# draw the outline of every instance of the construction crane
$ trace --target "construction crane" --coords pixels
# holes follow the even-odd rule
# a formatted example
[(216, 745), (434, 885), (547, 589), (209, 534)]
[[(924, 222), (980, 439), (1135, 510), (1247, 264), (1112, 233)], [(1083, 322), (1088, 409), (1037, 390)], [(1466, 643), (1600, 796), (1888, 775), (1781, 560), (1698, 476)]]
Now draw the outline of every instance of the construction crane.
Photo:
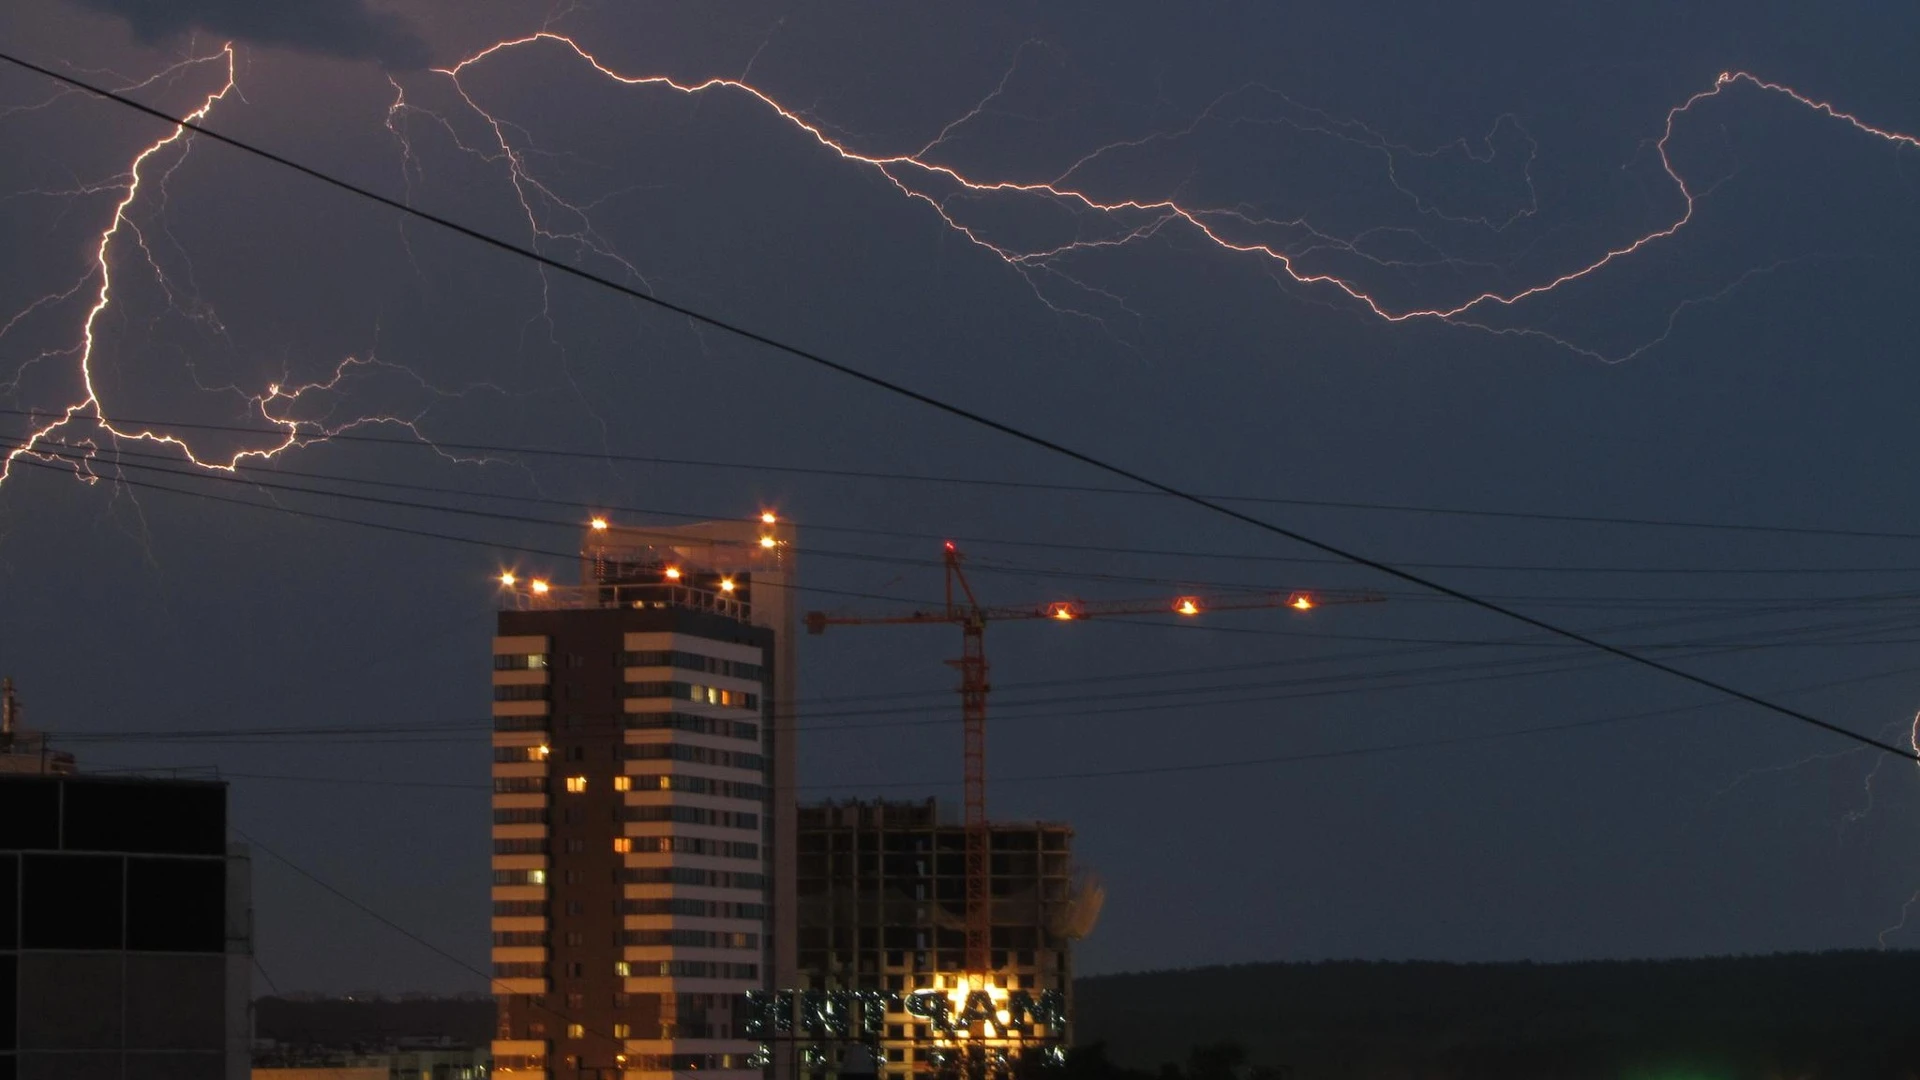
[(990, 971), (991, 929), (989, 858), (990, 833), (986, 813), (986, 704), (990, 686), (984, 644), (985, 625), (991, 621), (1036, 620), (1071, 622), (1102, 617), (1171, 614), (1189, 618), (1216, 611), (1286, 608), (1304, 612), (1326, 605), (1381, 602), (1385, 596), (1368, 592), (1243, 592), (1111, 601), (1055, 600), (1029, 606), (981, 606), (962, 569), (963, 556), (952, 541), (945, 544), (945, 602), (941, 608), (895, 614), (849, 614), (812, 611), (805, 616), (808, 633), (818, 634), (835, 625), (883, 625), (959, 624), (963, 637), (962, 655), (946, 663), (959, 671), (963, 719), (965, 862), (965, 953), (967, 973), (980, 976)]

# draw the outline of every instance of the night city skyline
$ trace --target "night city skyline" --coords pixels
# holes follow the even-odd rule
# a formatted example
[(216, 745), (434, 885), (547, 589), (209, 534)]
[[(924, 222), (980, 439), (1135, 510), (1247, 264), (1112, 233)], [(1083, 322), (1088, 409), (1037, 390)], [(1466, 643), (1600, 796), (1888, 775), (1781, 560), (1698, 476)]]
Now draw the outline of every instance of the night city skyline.
[[(548, 933), (548, 913), (501, 929), (502, 807), (543, 844), (557, 794), (502, 803), (494, 785), (546, 771), (563, 697), (487, 698), (512, 635), (572, 634), (548, 590), (644, 585), (727, 610), (754, 557), (794, 558), (774, 636), (653, 613), (620, 632), (679, 636), (589, 649), (592, 694), (683, 698), (683, 675), (635, 675), (601, 653), (743, 665), (689, 715), (772, 705), (754, 734), (675, 728), (648, 751), (709, 770), (789, 769), (741, 802), (656, 799), (661, 853), (762, 828), (768, 898), (796, 873), (775, 835), (800, 805), (963, 803), (963, 619), (950, 600), (950, 549), (986, 617), (986, 811), (995, 822), (1062, 823), (1105, 908), (1071, 939), (1074, 977), (1278, 960), (1538, 961), (1911, 949), (1920, 944), (1920, 507), (1903, 497), (1920, 280), (1920, 15), (1883, 8), (32, 0), (0, 12), (0, 49), (553, 261), (548, 266), (0, 63), (0, 659), (25, 725), (80, 770), (226, 778), (232, 839), (252, 844), (254, 991), (486, 993), (491, 940)], [(745, 951), (806, 940), (748, 898), (666, 891)], [(596, 537), (738, 534), (741, 551), (617, 566)], [(1715, 684), (1692, 683), (1543, 628), (1566, 630)], [(874, 979), (915, 977), (912, 961), (879, 960)]]

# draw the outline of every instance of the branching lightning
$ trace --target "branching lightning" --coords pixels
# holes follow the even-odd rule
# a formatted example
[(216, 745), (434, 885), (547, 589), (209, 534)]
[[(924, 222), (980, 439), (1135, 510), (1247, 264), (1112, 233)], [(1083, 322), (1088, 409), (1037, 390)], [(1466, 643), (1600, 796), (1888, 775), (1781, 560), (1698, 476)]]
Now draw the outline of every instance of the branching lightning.
[[(128, 426), (116, 417), (140, 414), (138, 405), (108, 411), (97, 382), (96, 353), (99, 323), (115, 299), (115, 256), (130, 241), (172, 311), (223, 336), (226, 332), (213, 308), (197, 299), (191, 259), (162, 216), (161, 228), (186, 265), (187, 282), (176, 282), (132, 212), (147, 190), (156, 189), (163, 208), (168, 185), (189, 154), (194, 140), (187, 129), (180, 126), (138, 151), (120, 176), (59, 191), (34, 191), (20, 194), (65, 198), (117, 193), (110, 217), (80, 278), (65, 288), (35, 298), (0, 325), (0, 343), (22, 323), (92, 292), (74, 344), (27, 357), (0, 389), (17, 393), (27, 372), (52, 358), (71, 360), (81, 393), (80, 399), (51, 411), (56, 418), (30, 430), (0, 459), (0, 484), (11, 477), (14, 463), (23, 457), (64, 464), (89, 484), (103, 478), (95, 452), (120, 443), (149, 443), (170, 448), (192, 467), (232, 474), (248, 461), (266, 461), (346, 431), (373, 424), (398, 426), (425, 442), (418, 416), (377, 414), (336, 421), (295, 416), (301, 399), (334, 394), (353, 376), (375, 369), (399, 372), (436, 398), (459, 393), (436, 388), (410, 369), (380, 360), (376, 355), (344, 358), (322, 379), (296, 383), (286, 376), (255, 391), (232, 384), (197, 388), (239, 396), (247, 414), (281, 433), (275, 441), (219, 456), (195, 450), (186, 437), (148, 426)], [(206, 120), (221, 102), (238, 93), (236, 49), (230, 42), (213, 53), (191, 56), (125, 88), (139, 89), (199, 67), (213, 66), (221, 71), (221, 80), (184, 119), (196, 123)], [(55, 95), (25, 108), (43, 108), (64, 96)], [(442, 454), (451, 461), (477, 460)]]
[[(1593, 359), (1612, 363), (1638, 356), (1665, 338), (1666, 332), (1624, 354), (1607, 355), (1537, 327), (1495, 325), (1485, 319), (1495, 311), (1513, 309), (1588, 277), (1678, 234), (1692, 221), (1709, 188), (1696, 188), (1673, 161), (1671, 147), (1679, 120), (1709, 100), (1743, 85), (1777, 96), (1899, 147), (1920, 147), (1919, 137), (1873, 125), (1824, 101), (1743, 71), (1728, 72), (1668, 111), (1654, 148), (1662, 171), (1679, 198), (1680, 210), (1669, 222), (1532, 284), (1503, 291), (1482, 291), (1434, 305), (1395, 305), (1354, 278), (1311, 267), (1312, 256), (1329, 248), (1385, 266), (1407, 262), (1366, 255), (1367, 235), (1339, 237), (1303, 218), (1264, 217), (1239, 206), (1205, 207), (1172, 195), (1102, 196), (1075, 179), (1095, 163), (1122, 150), (1188, 137), (1240, 96), (1258, 92), (1283, 102), (1287, 112), (1276, 122), (1343, 140), (1382, 155), (1390, 184), (1428, 218), (1500, 231), (1539, 212), (1531, 174), (1537, 144), (1513, 116), (1501, 116), (1481, 142), (1482, 151), (1463, 139), (1440, 149), (1422, 150), (1392, 141), (1362, 124), (1302, 105), (1267, 87), (1252, 86), (1218, 98), (1182, 129), (1116, 142), (1088, 151), (1052, 179), (982, 177), (939, 158), (953, 136), (1007, 90), (1008, 73), (984, 98), (916, 149), (890, 154), (864, 151), (770, 93), (739, 78), (718, 77), (695, 81), (618, 71), (570, 36), (549, 29), (492, 44), (436, 72), (452, 82), (461, 99), (488, 123), (535, 240), (567, 239), (636, 273), (589, 224), (559, 227), (543, 224), (538, 207), (547, 204), (584, 223), (585, 209), (565, 201), (531, 175), (524, 156), (510, 141), (509, 126), (481, 106), (462, 81), (463, 75), (503, 53), (542, 45), (560, 48), (614, 84), (694, 96), (715, 92), (744, 94), (778, 116), (800, 134), (849, 163), (875, 172), (903, 196), (929, 207), (943, 225), (1024, 275), (1042, 301), (1066, 313), (1088, 315), (1050, 299), (1041, 277), (1060, 278), (1090, 293), (1100, 292), (1071, 276), (1062, 266), (1070, 257), (1139, 243), (1178, 227), (1221, 251), (1254, 259), (1295, 285), (1330, 292), (1385, 322), (1437, 321), (1500, 335), (1536, 338)], [(1402, 182), (1398, 162), (1454, 152), (1481, 164), (1492, 160), (1496, 136), (1507, 125), (1526, 140), (1526, 199), (1505, 217), (1447, 212)], [(1039, 247), (999, 238), (966, 215), (968, 202), (989, 197), (1046, 202), (1098, 221), (1097, 234)], [(1720, 288), (1682, 301), (1668, 320), (1667, 333), (1682, 310), (1721, 299), (1746, 280), (1778, 268), (1777, 264), (1748, 271)], [(1293, 235), (1287, 244), (1235, 235), (1275, 227)]]
[[(1298, 297), (1354, 311), (1389, 324), (1432, 322), (1503, 336), (1538, 340), (1596, 360), (1618, 363), (1659, 345), (1685, 311), (1724, 298), (1750, 279), (1779, 270), (1786, 259), (1753, 268), (1672, 308), (1661, 334), (1626, 351), (1605, 352), (1525, 321), (1520, 309), (1575, 282), (1593, 277), (1682, 232), (1714, 187), (1689, 180), (1671, 156), (1680, 119), (1738, 86), (1775, 96), (1899, 148), (1920, 146), (1917, 137), (1877, 125), (1791, 87), (1742, 71), (1729, 71), (1667, 111), (1652, 149), (1678, 208), (1661, 226), (1575, 259), (1573, 265), (1503, 290), (1467, 291), (1439, 303), (1395, 303), (1382, 288), (1326, 266), (1333, 257), (1385, 269), (1419, 267), (1511, 269), (1511, 265), (1450, 254), (1411, 227), (1379, 226), (1345, 236), (1302, 215), (1276, 215), (1244, 203), (1211, 206), (1173, 191), (1102, 194), (1098, 188), (1125, 188), (1126, 154), (1194, 137), (1208, 126), (1277, 126), (1332, 139), (1380, 158), (1385, 181), (1421, 220), (1500, 234), (1541, 213), (1532, 173), (1539, 146), (1515, 115), (1498, 116), (1482, 137), (1418, 148), (1262, 85), (1249, 85), (1218, 97), (1184, 124), (1091, 148), (1048, 176), (990, 176), (956, 163), (958, 138), (1000, 106), (1032, 41), (1016, 50), (1008, 70), (974, 104), (907, 149), (882, 153), (749, 81), (751, 62), (740, 76), (684, 80), (667, 75), (621, 71), (548, 19), (538, 31), (492, 43), (454, 62), (407, 79), (442, 80), (485, 135), (464, 136), (455, 116), (416, 102), (401, 75), (387, 75), (393, 94), (382, 121), (398, 150), (401, 181), (410, 199), (429, 173), (411, 125), (416, 117), (460, 152), (502, 172), (533, 247), (601, 261), (629, 283), (651, 288), (638, 260), (622, 251), (594, 218), (603, 201), (568, 198), (535, 167), (544, 156), (531, 135), (469, 85), (468, 76), (503, 55), (550, 48), (617, 87), (698, 98), (711, 94), (740, 95), (783, 122), (795, 135), (872, 176), (944, 227), (1020, 275), (1037, 299), (1055, 312), (1101, 323), (1114, 311), (1140, 317), (1119, 294), (1089, 282), (1077, 266), (1089, 256), (1175, 236), (1247, 262)], [(0, 483), (18, 458), (47, 443), (149, 442), (168, 447), (193, 466), (231, 473), (363, 424), (397, 424), (421, 438), (417, 419), (374, 412), (335, 423), (297, 417), (302, 396), (340, 392), (343, 380), (377, 366), (406, 370), (372, 358), (347, 358), (323, 379), (301, 383), (286, 378), (261, 388), (210, 387), (240, 395), (248, 411), (280, 434), (268, 444), (217, 454), (196, 450), (183, 435), (152, 427), (114, 423), (116, 415), (138, 415), (138, 406), (105, 407), (96, 378), (96, 328), (114, 301), (114, 258), (138, 252), (170, 306), (217, 334), (224, 331), (211, 306), (199, 301), (184, 246), (167, 237), (187, 269), (184, 281), (167, 272), (132, 211), (152, 191), (163, 207), (168, 183), (192, 146), (190, 132), (177, 128), (139, 150), (119, 178), (36, 195), (74, 197), (118, 195), (81, 279), (32, 300), (0, 322), (0, 346), (21, 325), (90, 297), (73, 342), (22, 358), (4, 389), (17, 390), (25, 373), (46, 362), (71, 363), (77, 375), (78, 399), (58, 407), (0, 462)], [(1421, 193), (1405, 172), (1417, 160), (1491, 165), (1504, 145), (1522, 146), (1518, 181), (1525, 190), (1503, 211), (1451, 208)], [(189, 56), (127, 87), (137, 89), (211, 67), (223, 77), (188, 116), (204, 122), (237, 90), (235, 48), (228, 44), (215, 52)], [(1022, 241), (977, 209), (996, 203), (1060, 210), (1072, 216), (1076, 236), (1042, 243)], [(537, 320), (559, 350), (545, 274)], [(57, 93), (7, 112), (38, 109), (66, 96)], [(86, 480), (99, 476), (81, 463), (74, 468)]]
[[(1763, 776), (1792, 772), (1812, 765), (1856, 756), (1860, 752), (1858, 748), (1814, 754), (1789, 763), (1752, 769), (1744, 772), (1714, 794), (1716, 800), (1728, 794), (1745, 782)], [(1837, 823), (1836, 831), (1843, 836), (1849, 828), (1871, 818), (1877, 803), (1876, 784), (1889, 758), (1885, 754), (1877, 756), (1861, 782), (1863, 796), (1861, 804), (1844, 812)], [(1897, 921), (1878, 932), (1877, 941), (1882, 950), (1887, 947), (1889, 938), (1905, 929), (1914, 908), (1920, 901), (1920, 890), (1915, 890), (1901, 906)], [(1905, 726), (1908, 745), (1920, 755), (1920, 712), (1908, 720), (1892, 722), (1882, 727), (1880, 733), (1884, 739), (1895, 726)]]

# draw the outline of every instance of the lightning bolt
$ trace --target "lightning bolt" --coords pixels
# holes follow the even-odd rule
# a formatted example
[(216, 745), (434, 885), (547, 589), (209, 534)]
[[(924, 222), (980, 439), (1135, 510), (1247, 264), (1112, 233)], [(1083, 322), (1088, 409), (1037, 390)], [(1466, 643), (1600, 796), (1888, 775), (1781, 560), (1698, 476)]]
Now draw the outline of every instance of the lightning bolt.
[[(1574, 264), (1505, 290), (1467, 290), (1439, 303), (1395, 303), (1382, 288), (1324, 265), (1336, 259), (1392, 270), (1427, 267), (1511, 270), (1520, 258), (1503, 261), (1452, 255), (1417, 229), (1381, 225), (1346, 236), (1303, 215), (1274, 215), (1247, 204), (1210, 205), (1174, 191), (1100, 193), (1126, 184), (1113, 176), (1128, 154), (1194, 137), (1209, 125), (1281, 127), (1342, 142), (1379, 159), (1386, 182), (1422, 221), (1501, 234), (1541, 213), (1532, 173), (1539, 146), (1517, 117), (1502, 114), (1481, 136), (1421, 149), (1257, 83), (1221, 95), (1182, 125), (1104, 144), (1073, 157), (1063, 169), (1036, 176), (987, 175), (958, 163), (958, 143), (973, 124), (1003, 108), (1021, 64), (1039, 42), (1022, 43), (1002, 76), (972, 105), (922, 139), (894, 151), (866, 149), (875, 139), (850, 135), (750, 82), (752, 60), (738, 77), (691, 79), (619, 69), (556, 26), (566, 14), (562, 6), (532, 33), (495, 42), (419, 77), (442, 80), (482, 135), (463, 135), (464, 120), (416, 101), (399, 75), (387, 74), (393, 94), (383, 122), (398, 151), (400, 177), (409, 198), (428, 174), (414, 131), (416, 121), (504, 175), (533, 248), (601, 261), (626, 282), (652, 289), (638, 262), (620, 250), (594, 216), (615, 191), (592, 201), (567, 196), (535, 166), (547, 153), (469, 84), (469, 75), (507, 54), (552, 49), (613, 85), (698, 99), (715, 93), (741, 96), (780, 121), (801, 139), (872, 177), (945, 228), (1016, 273), (1051, 311), (1107, 326), (1105, 311), (1140, 317), (1120, 295), (1085, 280), (1074, 260), (1175, 236), (1250, 263), (1290, 294), (1393, 324), (1426, 322), (1539, 341), (1606, 363), (1632, 359), (1665, 341), (1684, 311), (1723, 299), (1751, 279), (1779, 270), (1788, 259), (1750, 269), (1717, 288), (1678, 302), (1658, 335), (1624, 352), (1608, 353), (1513, 319), (1526, 305), (1633, 258), (1685, 230), (1715, 186), (1689, 181), (1672, 157), (1680, 120), (1738, 86), (1779, 98), (1900, 149), (1920, 146), (1915, 136), (1873, 124), (1824, 100), (1744, 71), (1728, 71), (1668, 110), (1651, 147), (1679, 208), (1663, 225), (1573, 260)], [(99, 323), (114, 301), (116, 255), (137, 249), (169, 307), (219, 336), (225, 333), (214, 309), (199, 299), (187, 250), (161, 217), (160, 229), (185, 276), (172, 274), (133, 212), (150, 191), (163, 209), (169, 184), (191, 148), (190, 132), (178, 127), (138, 151), (120, 177), (27, 195), (65, 198), (118, 194), (80, 279), (32, 300), (0, 323), (0, 344), (24, 325), (90, 295), (75, 341), (25, 357), (2, 389), (18, 392), (27, 373), (48, 362), (72, 363), (80, 392), (0, 459), (0, 484), (22, 456), (64, 461), (88, 482), (102, 477), (70, 448), (148, 442), (171, 449), (194, 467), (230, 473), (368, 424), (391, 424), (424, 441), (419, 414), (334, 417), (349, 383), (377, 371), (404, 371), (433, 396), (443, 393), (404, 368), (369, 354), (345, 359), (327, 376), (303, 383), (285, 377), (260, 389), (200, 386), (234, 393), (276, 436), (265, 444), (212, 453), (158, 427), (117, 422), (95, 378)], [(1517, 197), (1502, 211), (1447, 206), (1420, 193), (1408, 170), (1420, 162), (1489, 166), (1513, 145), (1521, 147)], [(237, 91), (235, 48), (229, 43), (215, 52), (186, 56), (126, 89), (177, 81), (211, 65), (224, 76), (186, 118), (198, 124)], [(1013, 239), (981, 209), (998, 204), (1064, 211), (1073, 222), (1072, 236), (1043, 243)], [(545, 270), (536, 322), (561, 358), (561, 371), (591, 414), (591, 399), (574, 381), (556, 327)], [(58, 92), (7, 113), (44, 107), (66, 96)], [(331, 406), (316, 418), (304, 403), (325, 399)], [(63, 454), (40, 452), (58, 442)]]
[[(1425, 217), (1501, 231), (1539, 212), (1531, 174), (1536, 144), (1512, 116), (1499, 117), (1477, 150), (1465, 139), (1429, 151), (1390, 141), (1365, 125), (1302, 105), (1266, 87), (1248, 87), (1217, 99), (1184, 128), (1108, 144), (1083, 155), (1052, 179), (981, 177), (943, 159), (940, 151), (1007, 89), (1011, 71), (987, 96), (916, 149), (892, 153), (869, 152), (744, 79), (723, 76), (685, 82), (667, 75), (621, 72), (569, 35), (545, 29), (488, 45), (451, 65), (435, 69), (491, 129), (535, 241), (567, 241), (638, 276), (631, 263), (617, 256), (578, 204), (566, 202), (531, 174), (525, 154), (513, 144), (508, 125), (480, 104), (461, 78), (502, 54), (540, 46), (558, 48), (613, 84), (696, 97), (711, 93), (742, 94), (790, 125), (794, 132), (850, 164), (875, 173), (901, 195), (929, 208), (943, 225), (1022, 274), (1043, 302), (1063, 313), (1093, 316), (1049, 301), (1041, 277), (1052, 275), (1096, 293), (1061, 268), (1071, 256), (1132, 245), (1179, 229), (1223, 252), (1254, 259), (1281, 281), (1342, 299), (1385, 323), (1434, 321), (1499, 335), (1535, 338), (1597, 360), (1614, 363), (1637, 356), (1665, 340), (1681, 311), (1722, 299), (1747, 280), (1778, 268), (1779, 263), (1746, 272), (1721, 288), (1681, 301), (1661, 335), (1625, 353), (1609, 355), (1538, 328), (1499, 325), (1487, 320), (1587, 278), (1677, 235), (1692, 222), (1710, 187), (1696, 189), (1672, 159), (1672, 145), (1680, 119), (1738, 85), (1775, 95), (1898, 147), (1920, 147), (1916, 136), (1877, 126), (1820, 99), (1744, 71), (1723, 72), (1707, 87), (1669, 109), (1652, 148), (1680, 203), (1679, 212), (1666, 224), (1603, 250), (1530, 285), (1472, 293), (1439, 305), (1395, 305), (1357, 279), (1308, 265), (1312, 256), (1329, 249), (1391, 267), (1412, 262), (1365, 255), (1370, 234), (1341, 238), (1305, 219), (1264, 217), (1241, 207), (1207, 207), (1168, 195), (1101, 196), (1075, 178), (1102, 159), (1126, 149), (1187, 137), (1208, 121), (1222, 118), (1231, 102), (1249, 93), (1271, 95), (1287, 107), (1281, 119), (1269, 121), (1338, 138), (1378, 153), (1385, 160), (1389, 182)], [(1510, 127), (1528, 146), (1523, 174), (1527, 195), (1518, 208), (1503, 216), (1447, 212), (1409, 187), (1399, 173), (1401, 160), (1454, 153), (1481, 164), (1492, 160), (1498, 135)], [(1057, 206), (1100, 224), (1099, 234), (1028, 247), (995, 236), (988, 226), (968, 220), (967, 206), (993, 197)], [(1286, 244), (1236, 235), (1267, 227), (1293, 233), (1296, 240)], [(551, 206), (573, 224), (543, 223), (541, 206)], [(1459, 262), (1439, 255), (1434, 262)]]
[[(1818, 763), (1854, 756), (1862, 749), (1849, 749), (1839, 751), (1819, 753), (1789, 763), (1747, 770), (1713, 795), (1716, 800), (1734, 790), (1747, 780), (1766, 775), (1793, 771)], [(1843, 839), (1847, 828), (1870, 817), (1876, 805), (1876, 781), (1889, 758), (1880, 754), (1863, 779), (1864, 802), (1843, 814), (1835, 828)], [(1920, 890), (1916, 890), (1904, 902), (1894, 923), (1879, 931), (1876, 941), (1883, 950), (1888, 947), (1888, 939), (1904, 930), (1916, 905), (1920, 903)], [(1889, 728), (1905, 724), (1908, 744), (1920, 756), (1920, 712), (1909, 720), (1893, 722), (1880, 728), (1881, 737), (1886, 737)]]
[[(1904, 930), (1915, 904), (1920, 901), (1920, 889), (1912, 893), (1901, 907), (1897, 921), (1879, 932), (1877, 939), (1880, 949), (1885, 950), (1888, 946), (1888, 939)], [(1916, 753), (1920, 753), (1920, 713), (1917, 713), (1909, 727), (1909, 745), (1915, 749)], [(1869, 801), (1867, 809), (1871, 809), (1872, 780), (1874, 775), (1870, 773), (1867, 779), (1867, 786)]]
[[(475, 389), (499, 391), (493, 384), (475, 383), (454, 391), (437, 387), (407, 367), (380, 359), (375, 352), (343, 358), (327, 376), (299, 383), (288, 374), (256, 391), (233, 384), (210, 386), (194, 380), (197, 389), (238, 395), (246, 415), (279, 432), (275, 440), (222, 455), (196, 450), (184, 436), (116, 420), (117, 416), (138, 414), (140, 409), (107, 410), (95, 371), (100, 321), (114, 304), (116, 252), (133, 245), (169, 308), (224, 339), (226, 332), (213, 308), (199, 299), (190, 256), (162, 214), (159, 229), (186, 268), (184, 281), (169, 273), (148, 232), (135, 218), (135, 208), (150, 190), (164, 209), (169, 184), (192, 150), (191, 132), (180, 126), (139, 150), (119, 176), (62, 190), (36, 190), (17, 194), (60, 199), (118, 193), (107, 224), (97, 237), (85, 270), (70, 286), (35, 298), (0, 324), (0, 342), (27, 322), (92, 292), (74, 345), (44, 350), (25, 359), (1, 388), (17, 395), (29, 371), (49, 360), (71, 360), (81, 396), (19, 439), (0, 461), (0, 484), (11, 477), (14, 463), (24, 457), (64, 464), (88, 484), (111, 477), (95, 467), (102, 449), (127, 443), (151, 443), (177, 453), (191, 466), (228, 474), (357, 428), (373, 425), (393, 426), (432, 446), (420, 425), (433, 400), (462, 396)], [(383, 414), (334, 418), (349, 382), (380, 372), (398, 374), (426, 393), (430, 403), (409, 415)], [(128, 81), (122, 89), (134, 90), (182, 77), (198, 67), (214, 66), (222, 73), (218, 87), (206, 93), (185, 119), (195, 124), (206, 120), (220, 103), (238, 94), (236, 48), (229, 42), (215, 52), (189, 56), (140, 81)], [(432, 447), (450, 462), (492, 464), (493, 459), (457, 455)], [(57, 94), (14, 111), (42, 108), (65, 96)], [(325, 400), (318, 410), (309, 403)]]

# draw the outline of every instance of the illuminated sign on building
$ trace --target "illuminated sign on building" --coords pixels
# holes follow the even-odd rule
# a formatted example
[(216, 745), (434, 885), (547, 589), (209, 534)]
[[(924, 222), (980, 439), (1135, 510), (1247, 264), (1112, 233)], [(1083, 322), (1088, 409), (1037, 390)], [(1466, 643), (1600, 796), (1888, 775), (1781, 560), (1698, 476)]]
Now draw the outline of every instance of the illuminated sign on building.
[(863, 1041), (878, 1040), (884, 1031), (888, 1013), (902, 1013), (926, 1022), (937, 1036), (944, 1039), (984, 1038), (1057, 1040), (1064, 1038), (1067, 1021), (1064, 995), (1055, 989), (1039, 992), (970, 985), (948, 990), (923, 989), (909, 992), (865, 990), (781, 990), (748, 992), (744, 1031), (751, 1039), (771, 1036)]

